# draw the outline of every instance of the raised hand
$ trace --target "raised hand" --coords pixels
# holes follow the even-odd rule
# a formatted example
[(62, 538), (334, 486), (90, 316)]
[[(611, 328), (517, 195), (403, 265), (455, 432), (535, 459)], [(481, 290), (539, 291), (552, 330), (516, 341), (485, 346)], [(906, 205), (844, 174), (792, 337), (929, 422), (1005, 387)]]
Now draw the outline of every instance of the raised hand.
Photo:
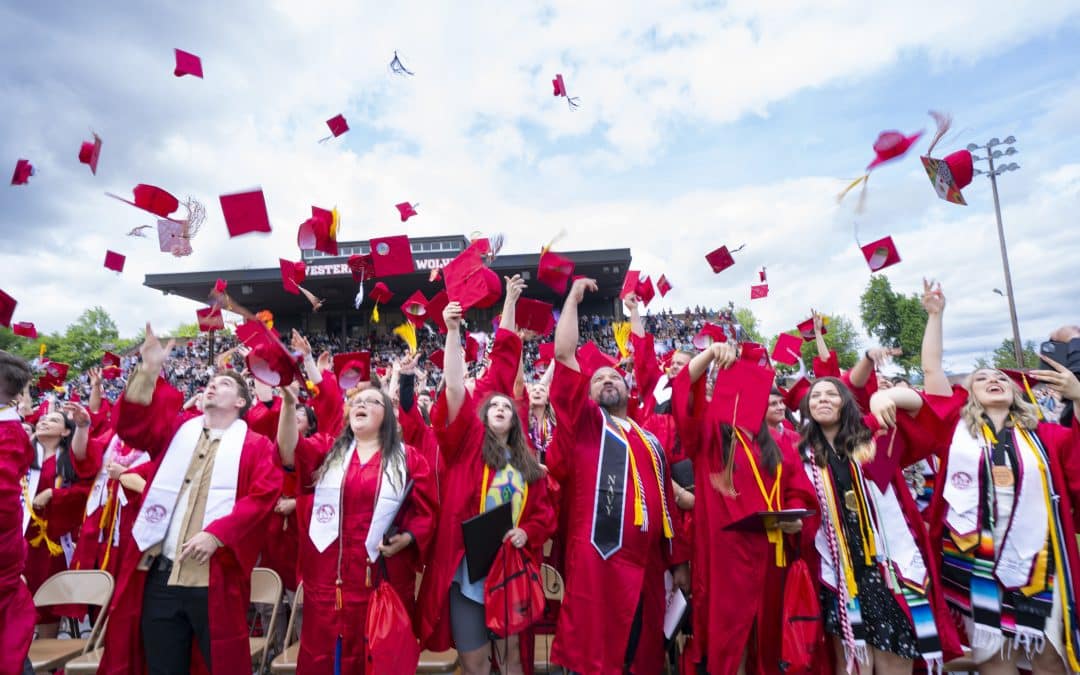
[(139, 351), (146, 368), (156, 375), (161, 369), (175, 345), (175, 340), (170, 340), (167, 344), (163, 346), (157, 336), (153, 333), (151, 325), (148, 321), (145, 326), (145, 337)]
[(443, 311), (443, 318), (448, 330), (459, 331), (463, 320), (463, 309), (459, 302), (454, 301), (447, 304)]
[(932, 280), (923, 279), (923, 287), (922, 306), (930, 315), (943, 313), (946, 304), (945, 297), (941, 289), (940, 283), (936, 283)]
[(77, 426), (85, 428), (89, 426), (91, 422), (90, 415), (86, 408), (77, 403), (69, 401), (63, 404), (62, 409), (63, 413), (74, 421)]
[(1080, 381), (1075, 373), (1071, 372), (1064, 366), (1042, 354), (1041, 358), (1052, 366), (1053, 370), (1034, 370), (1029, 373), (1041, 382), (1047, 384), (1053, 392), (1057, 393), (1062, 397), (1080, 403)]
[(87, 372), (89, 379), (90, 385), (93, 389), (101, 386), (103, 381), (102, 368), (98, 367), (91, 367)]
[(567, 299), (579, 305), (584, 299), (585, 291), (594, 292), (598, 292), (598, 286), (595, 279), (587, 278), (579, 278), (573, 282)]
[(520, 275), (515, 274), (513, 277), (504, 277), (506, 285), (506, 297), (505, 304), (510, 305), (515, 304), (522, 294), (527, 285)]
[(312, 349), (308, 340), (295, 329), (293, 329), (291, 335), (290, 345), (293, 350), (302, 354), (306, 357), (312, 353)]

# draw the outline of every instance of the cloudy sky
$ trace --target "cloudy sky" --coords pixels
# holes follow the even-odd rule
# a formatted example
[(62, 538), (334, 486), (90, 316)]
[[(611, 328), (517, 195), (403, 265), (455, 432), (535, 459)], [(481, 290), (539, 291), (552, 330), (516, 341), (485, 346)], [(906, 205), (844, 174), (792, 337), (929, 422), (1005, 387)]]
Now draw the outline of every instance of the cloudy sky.
[[(999, 184), (1023, 337), (1040, 340), (1058, 323), (1079, 321), (1080, 189), (1080, 5), (1071, 0), (869, 3), (852, 0), (447, 3), (295, 2), (193, 2), (179, 3), (5, 3), (0, 9), (1, 163), (11, 172), (18, 157), (30, 158), (37, 172), (26, 187), (0, 187), (0, 287), (20, 301), (15, 318), (59, 330), (87, 307), (102, 304), (129, 335), (147, 318), (167, 328), (192, 319), (192, 302), (163, 296), (141, 285), (144, 273), (275, 266), (278, 256), (296, 258), (295, 231), (313, 203), (341, 208), (343, 240), (401, 233), (393, 204), (406, 200), (421, 202), (421, 216), (408, 221), (408, 235), (503, 231), (509, 252), (537, 251), (551, 233), (565, 227), (564, 249), (630, 246), (636, 267), (674, 283), (664, 306), (735, 303), (752, 307), (767, 334), (789, 329), (813, 308), (858, 319), (858, 299), (870, 275), (852, 235), (856, 220), (863, 243), (891, 233), (904, 260), (887, 273), (897, 290), (916, 291), (924, 274), (941, 280), (949, 299), (945, 359), (954, 369), (966, 366), (1009, 336), (1007, 303), (992, 290), (1004, 287), (989, 183), (978, 176), (966, 190), (967, 208), (938, 200), (918, 160), (927, 138), (907, 157), (873, 173), (866, 212), (856, 217), (853, 198), (839, 208), (833, 197), (872, 159), (872, 142), (883, 129), (933, 132), (928, 108), (952, 112), (955, 126), (934, 154), (1014, 134), (1022, 170), (1004, 175)], [(158, 253), (155, 240), (124, 237), (152, 216), (105, 197), (102, 192), (128, 193), (139, 182), (203, 200), (210, 215), (188, 258)], [(266, 193), (274, 234), (228, 240), (216, 196), (260, 185)], [(734, 268), (713, 276), (702, 255), (720, 244), (746, 245)], [(78, 147), (93, 128), (105, 141), (97, 177), (77, 161)], [(174, 46), (202, 56), (206, 79), (172, 76)], [(552, 95), (550, 80), (559, 71), (580, 103), (575, 113)], [(326, 119), (342, 111), (351, 132), (320, 146)], [(768, 267), (771, 295), (749, 304), (749, 289), (761, 264)], [(129, 255), (120, 277), (100, 266), (107, 247)], [(416, 76), (395, 78), (386, 68), (395, 49)]]

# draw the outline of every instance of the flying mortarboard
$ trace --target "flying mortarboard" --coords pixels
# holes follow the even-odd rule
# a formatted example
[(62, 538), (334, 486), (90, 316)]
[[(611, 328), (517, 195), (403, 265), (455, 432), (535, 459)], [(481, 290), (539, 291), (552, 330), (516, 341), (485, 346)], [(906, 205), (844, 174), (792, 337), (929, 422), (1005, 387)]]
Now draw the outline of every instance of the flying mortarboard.
[(102, 375), (104, 379), (117, 379), (121, 374), (121, 360), (118, 355), (108, 351), (105, 351), (102, 357)]
[(427, 307), (428, 301), (420, 290), (417, 290), (401, 305), (401, 309), (408, 322), (417, 327), (423, 326), (427, 315)]
[(107, 250), (104, 261), (104, 267), (113, 271), (122, 272), (127, 257), (123, 255), (110, 250)]
[(427, 312), (427, 318), (434, 322), (440, 333), (447, 333), (447, 327), (443, 318), (443, 311), (449, 303), (448, 293), (444, 290), (441, 290), (433, 296), (428, 302), (426, 306)]
[(655, 296), (655, 291), (651, 280), (649, 276), (640, 278), (635, 288), (635, 294), (646, 307)]
[(545, 343), (541, 343), (538, 347), (538, 356), (533, 365), (534, 368), (546, 366), (551, 362), (554, 357), (554, 342), (547, 342)]
[(170, 215), (179, 208), (179, 200), (170, 193), (156, 186), (145, 184), (138, 184), (133, 189), (134, 202), (111, 193), (106, 193), (106, 195), (123, 202), (154, 214), (161, 218), (168, 219)]
[(502, 285), (498, 275), (484, 265), (479, 248), (474, 242), (443, 268), (443, 276), (448, 297), (461, 304), (463, 312), (473, 307), (482, 309), (492, 306), (501, 297)]
[(36, 339), (38, 336), (35, 325), (31, 322), (16, 322), (12, 327), (13, 332), (15, 335), (31, 339)]
[(370, 291), (369, 296), (373, 301), (374, 305), (372, 313), (372, 321), (379, 324), (380, 318), (378, 308), (379, 304), (386, 304), (394, 295), (387, 286), (382, 282), (377, 282)]
[(345, 117), (341, 114), (339, 114), (327, 120), (326, 123), (332, 135), (320, 139), (320, 143), (324, 142), (332, 138), (336, 138), (349, 131), (349, 127)]
[(700, 350), (706, 349), (715, 342), (727, 342), (727, 336), (723, 326), (716, 324), (706, 322), (692, 340), (694, 347)]
[(569, 97), (567, 90), (562, 74), (557, 74), (552, 81), (553, 87), (553, 95), (556, 97), (564, 97), (567, 99), (569, 107), (572, 111), (578, 107), (579, 103), (579, 97)]
[(768, 296), (769, 288), (768, 284), (758, 284), (756, 285), (752, 285), (750, 289), (750, 300), (766, 298)]
[(404, 274), (411, 274), (416, 270), (409, 239), (405, 234), (391, 237), (375, 238), (369, 241), (374, 276), (381, 278)]
[(420, 204), (412, 204), (408, 202), (403, 202), (395, 205), (395, 208), (399, 211), (401, 222), (406, 222), (410, 217), (418, 215), (417, 211), (414, 208)]
[(221, 308), (212, 306), (196, 310), (198, 327), (201, 332), (208, 332), (214, 330), (220, 330), (224, 328), (224, 323)]
[(248, 368), (254, 378), (270, 386), (286, 386), (295, 380), (304, 383), (304, 378), (299, 368), (298, 359), (291, 354), (273, 331), (260, 321), (247, 321), (237, 326), (236, 335), (250, 350), (245, 359)]
[(901, 258), (893, 241), (890, 235), (861, 247), (862, 252), (865, 259), (872, 272), (877, 272), (900, 262)]
[(64, 363), (50, 361), (45, 367), (45, 374), (39, 378), (37, 385), (39, 390), (51, 390), (58, 386), (62, 386), (67, 376), (70, 366)]
[(261, 188), (248, 191), (235, 193), (220, 196), (220, 203), (230, 238), (256, 232), (271, 232), (265, 197)]
[(619, 299), (624, 300), (631, 294), (635, 294), (640, 280), (641, 279), (640, 272), (636, 270), (628, 270), (625, 275), (622, 287), (619, 294)]
[(11, 183), (11, 185), (22, 185), (27, 184), (29, 179), (34, 173), (34, 169), (28, 159), (18, 159), (16, 164)]
[(549, 250), (545, 250), (541, 254), (538, 265), (537, 280), (549, 287), (557, 293), (561, 295), (566, 293), (568, 284), (573, 274), (576, 264), (569, 258)]
[(616, 368), (618, 361), (613, 357), (601, 351), (594, 341), (588, 341), (578, 348), (576, 355), (577, 360), (582, 374), (591, 378), (594, 373), (601, 368), (606, 367)]
[(293, 262), (279, 257), (279, 263), (281, 274), (282, 283), (286, 292), (296, 295), (300, 293), (299, 287), (304, 281), (306, 277), (306, 264), (302, 261)]
[(524, 297), (520, 297), (516, 303), (515, 308), (516, 323), (518, 328), (534, 332), (540, 337), (545, 337), (554, 329), (555, 321), (552, 311), (552, 305), (542, 301)]
[(862, 189), (858, 205), (856, 210), (861, 212), (865, 204), (866, 188), (871, 171), (878, 166), (895, 159), (902, 157), (921, 136), (922, 130), (910, 136), (894, 130), (882, 131), (873, 145), (875, 157), (867, 166), (864, 174), (850, 183), (837, 197), (838, 202), (843, 199), (846, 194), (862, 183)]
[(203, 78), (203, 73), (201, 59), (197, 56), (188, 52), (178, 49), (174, 49), (175, 55), (175, 63), (174, 76), (179, 77), (186, 75), (191, 75), (199, 78)]
[(6, 327), (10, 327), (14, 310), (17, 305), (17, 301), (1, 289), (0, 291), (0, 325)]
[(93, 135), (93, 141), (84, 141), (81, 146), (78, 157), (80, 162), (88, 165), (91, 169), (92, 174), (96, 175), (96, 171), (102, 146), (101, 138), (95, 133)]
[(336, 257), (339, 253), (337, 236), (340, 220), (337, 209), (329, 210), (311, 206), (312, 216), (299, 226), (297, 237), (298, 247), (302, 250), (317, 250)]
[(667, 279), (665, 275), (661, 275), (656, 284), (658, 292), (660, 293), (661, 297), (665, 297), (668, 292), (672, 289), (672, 285), (670, 283)]
[(333, 370), (342, 389), (346, 390), (355, 387), (359, 382), (370, 381), (371, 354), (367, 351), (352, 352), (335, 355), (333, 359)]
[(758, 354), (753, 353), (741, 355), (731, 366), (720, 373), (715, 380), (710, 406), (717, 421), (728, 424), (753, 434), (760, 428), (768, 407), (768, 401), (775, 377), (775, 373), (771, 368), (757, 364)]
[(763, 266), (759, 272), (759, 278), (760, 282), (764, 283), (767, 281), (766, 268)]
[(741, 246), (730, 252), (726, 245), (709, 252), (705, 257), (707, 261), (710, 265), (714, 273), (718, 273), (736, 264), (731, 253), (740, 251), (745, 245)]
[[(813, 319), (812, 317), (798, 324), (796, 327), (804, 341), (811, 341), (815, 340), (815, 331)], [(829, 319), (827, 316), (822, 316), (822, 325), (821, 334), (824, 335), (828, 333), (827, 326)]]
[(803, 342), (802, 337), (786, 333), (781, 333), (778, 337), (772, 351), (771, 356), (772, 360), (776, 362), (788, 365), (794, 365), (799, 359)]

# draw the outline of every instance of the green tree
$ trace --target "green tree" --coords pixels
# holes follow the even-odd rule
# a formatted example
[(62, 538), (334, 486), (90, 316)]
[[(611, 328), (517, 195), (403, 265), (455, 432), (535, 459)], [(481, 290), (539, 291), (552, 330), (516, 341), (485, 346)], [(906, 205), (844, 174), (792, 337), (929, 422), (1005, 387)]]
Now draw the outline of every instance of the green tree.
[(37, 356), (40, 342), (44, 336), (39, 336), (38, 340), (31, 340), (20, 336), (16, 336), (10, 329), (4, 328), (0, 328), (0, 349), (16, 355), (27, 360), (31, 360)]
[(734, 314), (736, 320), (742, 328), (748, 339), (759, 344), (765, 344), (765, 339), (761, 333), (757, 319), (750, 308), (740, 308), (735, 309)]
[(893, 361), (903, 369), (906, 375), (920, 372), (921, 343), (927, 320), (927, 315), (921, 304), (921, 298), (916, 294), (904, 295), (893, 291), (887, 278), (883, 276), (872, 276), (861, 298), (860, 304), (861, 318), (866, 332), (878, 340), (881, 345), (887, 347), (900, 347), (904, 353)]
[[(826, 346), (832, 351), (836, 352), (841, 369), (849, 369), (858, 361), (860, 353), (859, 346), (859, 335), (852, 321), (841, 315), (830, 317), (825, 336)], [(801, 356), (808, 369), (811, 369), (812, 360), (818, 356), (816, 341), (804, 341), (801, 350)], [(777, 370), (782, 373), (789, 374), (797, 371), (797, 366), (788, 366), (781, 364), (777, 364)], [(776, 340), (769, 341), (770, 350), (775, 346)], [(793, 335), (798, 335), (798, 331), (793, 330), (788, 332)]]
[[(1016, 360), (1014, 350), (1014, 341), (1010, 338), (1005, 338), (1000, 346), (994, 350), (991, 356), (993, 367), (998, 368), (1017, 368)], [(1036, 345), (1034, 341), (1028, 341), (1024, 344), (1023, 353), (1024, 363), (1022, 367), (1026, 369), (1040, 368), (1040, 363), (1038, 355), (1036, 351)]]
[(76, 321), (68, 326), (63, 335), (54, 334), (45, 340), (49, 348), (45, 356), (51, 360), (70, 364), (75, 372), (81, 372), (99, 363), (105, 350), (115, 351), (125, 349), (130, 341), (121, 340), (116, 324), (106, 310), (98, 305), (83, 312)]
[(168, 335), (171, 337), (193, 339), (199, 336), (199, 329), (197, 321), (190, 323), (185, 323), (178, 326)]

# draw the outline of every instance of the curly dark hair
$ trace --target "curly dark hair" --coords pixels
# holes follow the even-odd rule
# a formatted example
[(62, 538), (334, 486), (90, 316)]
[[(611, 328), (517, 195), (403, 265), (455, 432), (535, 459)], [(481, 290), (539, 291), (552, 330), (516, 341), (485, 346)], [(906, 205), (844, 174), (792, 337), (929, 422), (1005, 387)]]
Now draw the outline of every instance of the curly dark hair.
[[(803, 422), (800, 452), (804, 457), (811, 451), (815, 463), (821, 467), (826, 466), (828, 449), (832, 446), (840, 456), (846, 458), (856, 457), (857, 450), (867, 446), (873, 446), (873, 434), (863, 421), (861, 412), (850, 390), (838, 377), (824, 377), (816, 380), (800, 404), (800, 414)], [(841, 398), (839, 428), (834, 444), (830, 445), (821, 427), (812, 417), (809, 411), (809, 401), (815, 389), (823, 383), (833, 383)]]

